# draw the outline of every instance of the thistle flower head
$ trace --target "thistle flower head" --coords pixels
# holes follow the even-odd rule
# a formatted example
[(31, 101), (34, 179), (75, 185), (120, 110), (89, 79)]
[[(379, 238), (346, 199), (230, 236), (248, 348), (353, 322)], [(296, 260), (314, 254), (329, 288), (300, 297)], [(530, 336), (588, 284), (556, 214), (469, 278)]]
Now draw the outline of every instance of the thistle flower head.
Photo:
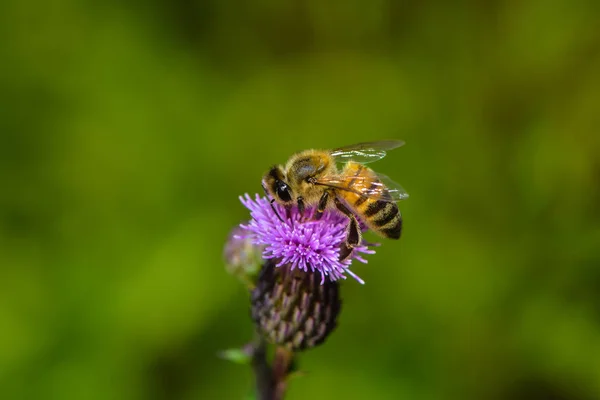
[(327, 280), (334, 281), (351, 276), (359, 282), (365, 282), (349, 269), (351, 263), (353, 259), (366, 263), (360, 254), (374, 254), (373, 250), (369, 249), (364, 243), (354, 248), (352, 255), (343, 261), (339, 261), (340, 247), (346, 240), (346, 229), (349, 223), (348, 218), (335, 210), (326, 210), (320, 220), (309, 218), (315, 211), (315, 207), (308, 207), (301, 216), (296, 206), (289, 211), (289, 217), (284, 208), (278, 204), (271, 205), (267, 198), (256, 195), (254, 200), (247, 194), (239, 199), (250, 210), (252, 218), (248, 224), (240, 225), (247, 233), (238, 237), (250, 238), (253, 244), (264, 247), (263, 258), (273, 260), (276, 267), (286, 266), (292, 271), (296, 269), (308, 272), (319, 272), (321, 277), (321, 285)]
[(327, 280), (321, 285), (318, 271), (303, 272), (298, 269), (292, 270), (287, 265), (276, 268), (273, 260), (266, 260), (259, 275), (256, 286), (251, 293), (251, 314), (258, 331), (268, 342), (283, 346), (293, 351), (299, 351), (315, 347), (323, 343), (337, 326), (337, 320), (341, 307), (338, 282)]

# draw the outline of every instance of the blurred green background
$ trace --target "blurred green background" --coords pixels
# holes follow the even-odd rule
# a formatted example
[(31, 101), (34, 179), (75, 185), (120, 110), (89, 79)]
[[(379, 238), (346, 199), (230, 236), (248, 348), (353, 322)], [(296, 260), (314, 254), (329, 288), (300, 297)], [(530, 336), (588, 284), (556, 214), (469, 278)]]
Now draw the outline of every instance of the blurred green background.
[(353, 270), (367, 281), (364, 287), (349, 279), (342, 287), (344, 304), (339, 327), (325, 345), (301, 355), (300, 366), (308, 375), (291, 383), (288, 399), (600, 399), (600, 2), (542, 1), (442, 2), (275, 0), (34, 1), (4, 0), (0, 12), (0, 399), (240, 399), (253, 387), (250, 369), (216, 358), (218, 350), (244, 344), (252, 335), (247, 293), (223, 268), (222, 249), (229, 230), (249, 216), (236, 196), (260, 191), (260, 177), (267, 167), (306, 147), (330, 148), (362, 141), (399, 137), (408, 143), (375, 166), (404, 186), (412, 197), (401, 204), (405, 223), (401, 241), (385, 241), (367, 265), (355, 264)]

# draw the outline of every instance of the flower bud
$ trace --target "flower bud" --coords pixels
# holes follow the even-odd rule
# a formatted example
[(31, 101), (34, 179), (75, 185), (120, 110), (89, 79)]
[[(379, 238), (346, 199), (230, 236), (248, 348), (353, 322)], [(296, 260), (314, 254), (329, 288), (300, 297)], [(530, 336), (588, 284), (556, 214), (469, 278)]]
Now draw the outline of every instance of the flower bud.
[(339, 295), (339, 282), (326, 280), (322, 284), (322, 277), (319, 272), (309, 269), (305, 271), (297, 269), (292, 269), (287, 265), (276, 267), (274, 261), (266, 260), (260, 273), (256, 286), (251, 293), (251, 314), (259, 333), (268, 341), (277, 345), (296, 351), (314, 347), (322, 343), (337, 325), (337, 318), (342, 304)]
[(251, 238), (247, 237), (247, 232), (239, 226), (236, 226), (231, 232), (225, 246), (223, 254), (227, 271), (252, 288), (254, 285), (254, 281), (261, 265), (263, 246), (253, 244)]

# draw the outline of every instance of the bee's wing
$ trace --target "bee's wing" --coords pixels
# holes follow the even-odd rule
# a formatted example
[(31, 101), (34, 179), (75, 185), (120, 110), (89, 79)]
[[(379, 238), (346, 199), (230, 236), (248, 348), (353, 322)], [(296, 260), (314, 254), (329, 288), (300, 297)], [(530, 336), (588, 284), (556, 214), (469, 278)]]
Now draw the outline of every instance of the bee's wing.
[[(339, 176), (327, 176), (319, 178), (315, 183), (319, 185), (328, 186), (340, 190), (349, 191), (365, 197), (386, 201), (396, 202), (410, 197), (403, 187), (385, 175), (377, 173), (372, 176), (349, 177)], [(354, 181), (350, 187), (350, 181)]]
[(386, 151), (394, 149), (404, 145), (404, 141), (398, 140), (387, 140), (383, 141), (379, 141), (360, 143), (352, 145), (346, 146), (331, 150), (330, 154), (339, 162), (355, 161), (361, 163), (367, 163), (379, 160), (386, 156)]
[(386, 175), (379, 173), (375, 173), (386, 190), (382, 195), (382, 199), (388, 199), (391, 201), (398, 201), (403, 200), (408, 198), (409, 196), (405, 189), (401, 185), (394, 181)]

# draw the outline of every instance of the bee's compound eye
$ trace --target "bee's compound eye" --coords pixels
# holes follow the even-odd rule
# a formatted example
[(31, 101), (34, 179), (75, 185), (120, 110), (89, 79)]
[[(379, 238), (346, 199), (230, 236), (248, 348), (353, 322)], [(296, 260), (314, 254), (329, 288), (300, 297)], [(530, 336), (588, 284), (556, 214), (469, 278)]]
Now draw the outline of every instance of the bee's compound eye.
[(291, 201), (291, 197), (290, 190), (288, 185), (282, 182), (280, 182), (277, 186), (276, 193), (277, 191), (277, 195), (282, 201), (287, 202)]

